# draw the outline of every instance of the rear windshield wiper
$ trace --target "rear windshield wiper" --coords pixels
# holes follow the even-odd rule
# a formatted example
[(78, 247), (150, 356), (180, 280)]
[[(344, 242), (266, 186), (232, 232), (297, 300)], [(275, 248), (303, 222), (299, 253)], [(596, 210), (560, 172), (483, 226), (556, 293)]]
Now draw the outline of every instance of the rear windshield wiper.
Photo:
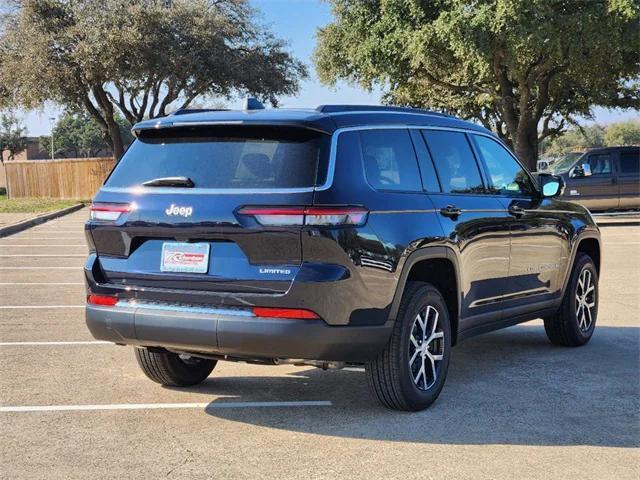
[(143, 186), (152, 187), (180, 187), (193, 188), (195, 185), (191, 178), (178, 176), (179, 177), (164, 177), (152, 179), (142, 183)]

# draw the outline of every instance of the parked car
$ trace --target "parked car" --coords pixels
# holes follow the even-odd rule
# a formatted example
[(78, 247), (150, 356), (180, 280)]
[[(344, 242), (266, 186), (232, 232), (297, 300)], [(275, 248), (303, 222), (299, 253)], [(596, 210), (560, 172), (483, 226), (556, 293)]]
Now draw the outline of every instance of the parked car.
[(135, 140), (95, 197), (85, 229), (90, 251), (84, 271), (88, 288), (86, 322), (94, 338), (134, 346), (139, 366), (150, 379), (163, 385), (188, 386), (204, 381), (220, 360), (339, 368), (351, 364), (364, 365), (373, 393), (386, 407), (403, 410), (419, 410), (433, 403), (444, 385), (453, 345), (468, 337), (542, 317), (547, 335), (554, 344), (576, 346), (589, 342), (597, 320), (601, 235), (585, 207), (556, 199), (562, 193), (563, 179), (546, 173), (534, 179), (495, 135), (479, 126), (443, 114), (402, 108), (334, 105), (311, 110), (257, 110), (190, 113), (145, 121), (134, 126)]
[(556, 160), (555, 158), (551, 157), (544, 157), (546, 158), (541, 158), (537, 161), (536, 168), (536, 172), (541, 172), (546, 173), (550, 171), (553, 164)]
[(593, 149), (586, 152), (571, 152), (550, 166), (550, 172), (562, 176), (566, 184), (564, 199), (576, 201), (593, 211), (599, 211), (623, 209), (640, 209), (640, 146), (624, 146)]

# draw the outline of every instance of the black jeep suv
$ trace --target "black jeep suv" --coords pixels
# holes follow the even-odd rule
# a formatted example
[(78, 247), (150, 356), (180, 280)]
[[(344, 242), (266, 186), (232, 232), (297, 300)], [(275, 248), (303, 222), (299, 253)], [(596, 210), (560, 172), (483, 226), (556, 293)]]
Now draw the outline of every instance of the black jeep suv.
[(373, 392), (386, 407), (404, 410), (424, 409), (436, 399), (444, 384), (452, 346), (464, 338), (541, 317), (551, 342), (572, 347), (585, 344), (594, 332), (598, 305), (598, 278), (601, 260), (599, 230), (585, 207), (554, 199), (563, 189), (562, 179), (545, 173), (533, 178), (494, 134), (474, 124), (438, 113), (391, 107), (324, 106), (314, 110), (263, 110), (190, 112), (142, 122), (133, 127), (136, 138), (95, 197), (86, 231), (90, 252), (85, 268), (88, 289), (86, 320), (94, 338), (133, 346), (143, 373), (160, 384), (176, 386), (194, 385), (206, 379), (219, 360), (341, 368), (347, 364), (364, 364)]

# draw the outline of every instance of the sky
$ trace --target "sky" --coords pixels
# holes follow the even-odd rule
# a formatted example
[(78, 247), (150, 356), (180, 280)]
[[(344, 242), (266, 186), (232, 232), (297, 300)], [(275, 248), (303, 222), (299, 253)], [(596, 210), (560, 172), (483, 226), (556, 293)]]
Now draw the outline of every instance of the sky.
[[(340, 82), (336, 87), (328, 87), (321, 84), (314, 71), (311, 58), (316, 42), (315, 34), (317, 28), (331, 22), (332, 18), (330, 4), (322, 0), (253, 0), (252, 4), (260, 11), (263, 22), (279, 37), (287, 41), (291, 52), (299, 59), (306, 63), (309, 69), (309, 78), (302, 83), (299, 93), (293, 97), (280, 97), (282, 107), (315, 107), (322, 104), (380, 104), (381, 91), (368, 92), (360, 88)], [(51, 129), (51, 119), (60, 116), (61, 109), (50, 106), (41, 111), (23, 112), (25, 125), (30, 136), (48, 135)], [(638, 117), (638, 112), (628, 111), (612, 111), (600, 108), (594, 109), (596, 123), (605, 124)], [(241, 101), (226, 103), (230, 108), (240, 108)]]

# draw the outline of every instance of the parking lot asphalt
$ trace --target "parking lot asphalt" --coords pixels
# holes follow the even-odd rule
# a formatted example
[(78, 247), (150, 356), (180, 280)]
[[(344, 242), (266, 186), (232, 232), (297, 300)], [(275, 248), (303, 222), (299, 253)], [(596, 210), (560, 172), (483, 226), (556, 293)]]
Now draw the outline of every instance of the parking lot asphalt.
[(604, 249), (598, 322), (592, 342), (575, 350), (550, 345), (539, 320), (462, 342), (453, 351), (447, 384), (435, 406), (417, 414), (393, 412), (380, 407), (369, 393), (362, 369), (331, 371), (289, 366), (271, 367), (221, 362), (203, 385), (185, 389), (164, 388), (149, 381), (138, 368), (131, 349), (93, 341), (84, 324), (84, 291), (81, 268), (87, 251), (81, 226), (88, 212), (83, 210), (0, 240), (0, 478), (74, 478), (401, 478), (405, 479), (482, 478), (640, 478), (640, 226), (607, 226), (602, 229)]

